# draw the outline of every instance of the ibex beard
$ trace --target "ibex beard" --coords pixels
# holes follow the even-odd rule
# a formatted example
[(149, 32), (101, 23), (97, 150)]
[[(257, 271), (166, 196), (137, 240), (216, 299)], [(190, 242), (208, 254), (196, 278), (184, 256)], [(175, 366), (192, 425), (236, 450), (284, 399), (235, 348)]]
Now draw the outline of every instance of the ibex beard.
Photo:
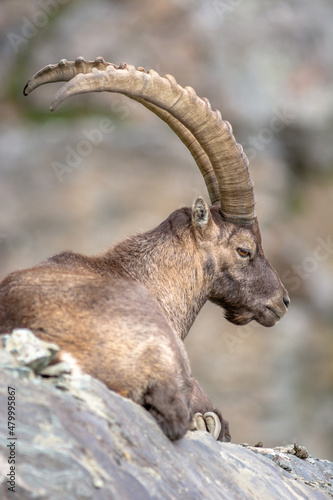
[(63, 252), (29, 269), (12, 273), (0, 283), (0, 333), (6, 333), (17, 327), (29, 328), (41, 339), (58, 343), (60, 347), (59, 359), (73, 359), (78, 367), (105, 383), (109, 388), (145, 407), (155, 418), (170, 440), (180, 439), (188, 429), (208, 430), (217, 440), (230, 441), (228, 424), (193, 377), (183, 341), (204, 303), (209, 300), (224, 308), (227, 320), (239, 325), (254, 320), (265, 326), (272, 326), (285, 315), (289, 302), (288, 294), (263, 252), (259, 227), (254, 210), (253, 184), (249, 175), (247, 158), (233, 136), (231, 127), (217, 111), (212, 111), (208, 99), (200, 99), (190, 87), (181, 88), (170, 74), (162, 77), (153, 71), (146, 73), (143, 69), (123, 64), (116, 66), (99, 58), (89, 62), (80, 57), (72, 62), (64, 61), (41, 69), (28, 83), (24, 91), (26, 95), (42, 84), (55, 81), (67, 81), (55, 98), (51, 110), (69, 96), (92, 91), (119, 92), (141, 103), (169, 124), (189, 149), (203, 175), (211, 201), (211, 207), (200, 197), (188, 208), (177, 210), (152, 231), (129, 238), (101, 254), (89, 257), (71, 252)]

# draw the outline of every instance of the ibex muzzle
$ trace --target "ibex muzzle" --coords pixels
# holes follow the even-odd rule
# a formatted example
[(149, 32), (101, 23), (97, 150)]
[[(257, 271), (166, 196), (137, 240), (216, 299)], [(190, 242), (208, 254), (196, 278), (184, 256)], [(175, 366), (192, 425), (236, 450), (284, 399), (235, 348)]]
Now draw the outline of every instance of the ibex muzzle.
[(24, 91), (26, 95), (39, 86), (48, 82), (67, 81), (57, 94), (52, 104), (52, 110), (70, 95), (95, 91), (119, 92), (141, 103), (165, 121), (188, 147), (203, 175), (211, 201), (211, 208), (199, 197), (190, 208), (183, 208), (172, 213), (160, 226), (149, 232), (129, 238), (101, 254), (89, 257), (69, 252), (63, 252), (29, 269), (12, 273), (0, 283), (0, 333), (6, 333), (17, 327), (28, 327), (43, 339), (58, 343), (61, 348), (60, 359), (71, 360), (79, 368), (104, 382), (109, 388), (144, 406), (155, 418), (168, 437), (173, 440), (181, 438), (188, 428), (206, 429), (220, 440), (230, 441), (228, 425), (192, 376), (188, 359), (182, 342), (204, 303), (209, 299), (224, 308), (227, 319), (236, 324), (244, 324), (254, 319), (264, 326), (272, 326), (285, 315), (289, 302), (287, 293), (263, 252), (259, 228), (254, 209), (253, 183), (249, 176), (248, 161), (240, 145), (236, 143), (230, 124), (224, 121), (218, 111), (212, 111), (208, 99), (200, 99), (190, 87), (182, 88), (170, 74), (162, 77), (155, 72), (123, 64), (116, 66), (99, 58), (91, 62), (79, 58), (72, 62), (64, 60), (41, 69), (27, 84)]

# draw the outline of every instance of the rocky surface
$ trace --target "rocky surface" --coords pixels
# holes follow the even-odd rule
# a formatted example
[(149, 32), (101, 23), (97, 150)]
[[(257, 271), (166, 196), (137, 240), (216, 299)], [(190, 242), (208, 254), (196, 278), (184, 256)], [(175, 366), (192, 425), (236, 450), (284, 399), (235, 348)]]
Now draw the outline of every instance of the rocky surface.
[[(36, 374), (31, 367), (31, 354), (34, 348), (45, 361), (45, 346), (32, 336), (34, 347), (30, 346), (29, 367), (22, 358), (22, 352), (31, 339), (29, 332), (25, 331), (17, 336), (27, 339), (21, 345), (8, 336), (4, 348), (0, 349), (0, 463), (0, 495), (2, 499), (74, 500), (93, 499), (104, 500), (187, 499), (191, 500), (220, 499), (266, 499), (333, 499), (333, 463), (311, 457), (303, 447), (294, 446), (272, 449), (216, 442), (210, 435), (200, 432), (190, 432), (180, 441), (173, 443), (167, 439), (151, 416), (141, 407), (108, 390), (103, 384), (87, 375), (76, 377), (68, 375), (46, 378)], [(15, 388), (15, 430), (9, 435), (7, 412), (8, 392)], [(14, 493), (8, 490), (7, 477), (9, 470), (8, 458), (10, 454), (15, 461)]]

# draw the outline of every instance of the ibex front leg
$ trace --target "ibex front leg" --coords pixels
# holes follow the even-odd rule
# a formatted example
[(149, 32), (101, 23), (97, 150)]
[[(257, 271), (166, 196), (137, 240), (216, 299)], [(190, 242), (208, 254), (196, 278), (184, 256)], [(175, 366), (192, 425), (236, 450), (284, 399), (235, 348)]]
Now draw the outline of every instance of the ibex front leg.
[(227, 421), (223, 419), (222, 415), (218, 409), (214, 409), (212, 402), (202, 389), (197, 381), (195, 379), (191, 403), (194, 415), (190, 426), (190, 430), (200, 430), (209, 432), (219, 441), (229, 442), (231, 438), (229, 431), (229, 425)]

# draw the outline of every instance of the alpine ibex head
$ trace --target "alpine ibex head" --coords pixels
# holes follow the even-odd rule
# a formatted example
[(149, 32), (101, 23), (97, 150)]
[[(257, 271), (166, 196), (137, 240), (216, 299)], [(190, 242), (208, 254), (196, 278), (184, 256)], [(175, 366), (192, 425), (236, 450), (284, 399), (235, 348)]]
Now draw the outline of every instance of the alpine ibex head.
[(227, 424), (191, 375), (188, 360), (182, 343), (202, 305), (209, 300), (223, 307), (228, 320), (240, 326), (254, 320), (265, 326), (272, 326), (286, 314), (289, 302), (288, 295), (277, 274), (264, 255), (258, 223), (255, 212), (255, 199), (246, 156), (234, 137), (230, 124), (222, 119), (220, 112), (212, 110), (208, 100), (199, 98), (191, 87), (182, 88), (170, 74), (162, 77), (154, 71), (123, 64), (117, 66), (100, 58), (91, 62), (78, 58), (72, 62), (64, 60), (55, 65), (50, 65), (37, 72), (24, 89), (25, 96), (41, 85), (51, 82), (66, 81), (53, 100), (51, 111), (72, 95), (98, 91), (118, 92), (141, 103), (167, 123), (189, 149), (204, 178), (211, 203), (210, 208), (201, 197), (194, 201), (193, 206), (175, 211), (156, 229), (130, 238), (97, 256), (88, 257), (70, 252), (63, 252), (30, 269), (11, 274), (0, 284), (0, 333), (18, 326), (31, 328), (40, 337), (57, 342), (65, 353), (71, 353), (80, 367), (105, 382), (109, 387), (143, 405), (151, 412), (171, 439), (181, 438), (193, 419), (197, 428), (205, 427), (219, 439), (230, 440)]

